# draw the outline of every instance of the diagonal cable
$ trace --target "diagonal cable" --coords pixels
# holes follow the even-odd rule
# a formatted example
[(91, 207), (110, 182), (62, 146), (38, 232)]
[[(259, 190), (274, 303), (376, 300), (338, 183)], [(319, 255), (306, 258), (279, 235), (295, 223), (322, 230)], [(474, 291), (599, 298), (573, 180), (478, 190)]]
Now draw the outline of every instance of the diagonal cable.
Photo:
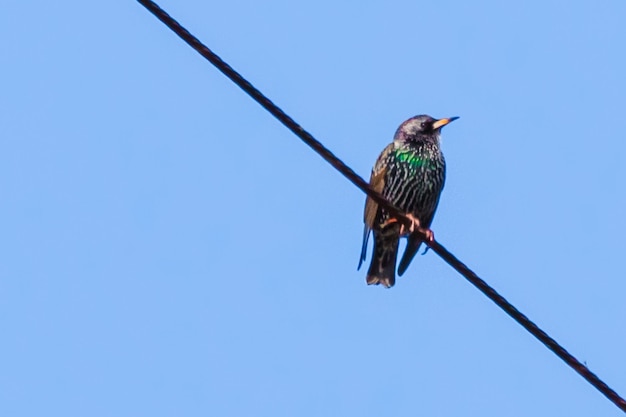
[[(188, 44), (215, 66), (219, 70), (283, 124), (349, 180), (375, 201), (385, 207), (405, 225), (410, 226), (411, 222), (403, 211), (395, 207), (380, 194), (371, 188), (368, 183), (357, 174), (270, 100), (218, 56), (202, 43), (155, 3), (149, 0), (137, 0)], [(433, 251), (515, 320), (617, 406), (626, 413), (626, 401), (597, 376), (528, 318), (445, 248), (436, 241), (428, 242), (424, 229), (419, 229), (414, 232), (420, 235)]]

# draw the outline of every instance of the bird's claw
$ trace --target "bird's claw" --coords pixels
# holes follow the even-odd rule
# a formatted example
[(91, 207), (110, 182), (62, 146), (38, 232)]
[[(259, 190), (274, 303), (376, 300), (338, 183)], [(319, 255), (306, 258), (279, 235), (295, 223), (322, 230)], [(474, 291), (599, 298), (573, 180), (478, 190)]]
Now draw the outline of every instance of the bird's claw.
[(433, 231), (430, 229), (426, 229), (425, 232), (426, 237), (426, 241), (429, 243), (433, 243), (434, 241), (435, 240)]
[(416, 217), (409, 213), (407, 213), (406, 216), (410, 221), (411, 223), (409, 227), (408, 225), (408, 229), (406, 225), (402, 224), (401, 225), (400, 232), (400, 236), (409, 235), (413, 233), (420, 228), (421, 224), (419, 220)]
[[(408, 228), (403, 224), (401, 225), (400, 236), (413, 234), (416, 231), (421, 229), (421, 225), (420, 221), (416, 217), (409, 213), (407, 213), (406, 216), (411, 222), (411, 224)], [(434, 240), (434, 234), (431, 229), (427, 229), (423, 230), (426, 236), (426, 241), (431, 244)]]

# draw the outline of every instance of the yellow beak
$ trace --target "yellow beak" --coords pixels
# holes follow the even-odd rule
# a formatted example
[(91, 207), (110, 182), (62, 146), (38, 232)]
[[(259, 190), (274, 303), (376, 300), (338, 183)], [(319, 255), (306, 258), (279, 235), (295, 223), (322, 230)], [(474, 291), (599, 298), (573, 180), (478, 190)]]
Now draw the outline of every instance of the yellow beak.
[(444, 118), (440, 119), (433, 123), (432, 128), (434, 129), (438, 129), (452, 122), (453, 121), (458, 119), (460, 117), (451, 117), (449, 118)]

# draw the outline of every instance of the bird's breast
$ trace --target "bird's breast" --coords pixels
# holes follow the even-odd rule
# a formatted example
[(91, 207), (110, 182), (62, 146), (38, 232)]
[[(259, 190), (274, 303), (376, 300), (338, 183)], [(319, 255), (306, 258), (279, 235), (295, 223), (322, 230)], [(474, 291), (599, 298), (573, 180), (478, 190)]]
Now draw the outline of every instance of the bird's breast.
[(428, 213), (435, 208), (445, 180), (445, 161), (441, 153), (436, 149), (420, 148), (422, 149), (405, 148), (395, 150), (389, 158), (384, 193), (398, 208), (417, 214)]

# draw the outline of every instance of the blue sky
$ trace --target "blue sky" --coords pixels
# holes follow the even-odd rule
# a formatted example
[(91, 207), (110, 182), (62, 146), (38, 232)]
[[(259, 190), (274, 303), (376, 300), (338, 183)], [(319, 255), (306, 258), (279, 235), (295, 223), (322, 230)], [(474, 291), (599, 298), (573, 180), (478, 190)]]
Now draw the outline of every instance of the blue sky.
[[(8, 416), (139, 416), (204, 415), (227, 416), (526, 416), (530, 415), (619, 416), (620, 411), (431, 252), (416, 259), (391, 290), (365, 286), (365, 271), (356, 271), (362, 228), (363, 195), (134, 1), (105, 3), (7, 0), (0, 14), (2, 69), (0, 164), (0, 333), (0, 414)], [(364, 177), (401, 122), (416, 114), (462, 117), (442, 131), (449, 176), (433, 226), (435, 237), (621, 394), (626, 396), (626, 281), (623, 268), (626, 228), (624, 109), (626, 61), (625, 2), (609, 0), (601, 5), (566, 2), (328, 2), (247, 1), (213, 2), (164, 0), (160, 4)]]

